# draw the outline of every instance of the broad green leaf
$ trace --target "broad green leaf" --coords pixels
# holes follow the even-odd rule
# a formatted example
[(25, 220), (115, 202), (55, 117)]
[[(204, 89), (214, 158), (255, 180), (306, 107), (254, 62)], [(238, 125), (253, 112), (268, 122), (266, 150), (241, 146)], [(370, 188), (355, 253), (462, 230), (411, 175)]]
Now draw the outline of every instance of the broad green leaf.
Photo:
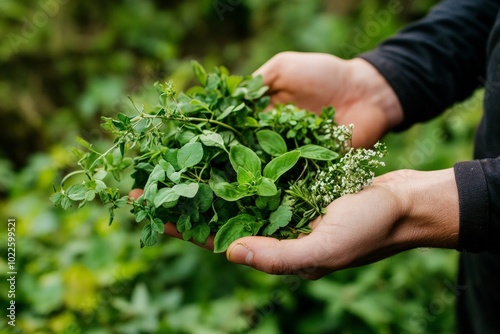
[(232, 165), (234, 170), (237, 171), (240, 166), (257, 177), (261, 175), (261, 161), (257, 154), (250, 149), (242, 145), (237, 145), (230, 148), (230, 161)]
[(251, 223), (255, 223), (256, 219), (254, 216), (247, 214), (240, 214), (228, 220), (219, 230), (215, 236), (214, 243), (214, 252), (218, 253), (226, 251), (229, 245), (234, 241), (239, 238), (252, 235), (252, 231), (248, 228)]
[(204, 134), (199, 136), (201, 142), (206, 146), (218, 147), (224, 149), (222, 150), (226, 150), (222, 136), (219, 134), (214, 132), (210, 132), (212, 133)]
[(162, 234), (163, 232), (164, 234), (164, 225), (163, 221), (159, 218), (155, 218), (151, 223), (152, 229), (154, 232)]
[(191, 229), (192, 227), (191, 221), (191, 217), (188, 215), (184, 215), (184, 214), (180, 216), (176, 224), (176, 227), (179, 232), (182, 233)]
[(146, 246), (151, 246), (155, 244), (157, 242), (159, 235), (156, 231), (153, 230), (152, 224), (145, 224), (141, 232), (141, 239), (142, 243)]
[(287, 226), (291, 220), (292, 216), (292, 207), (285, 205), (280, 205), (277, 210), (271, 213), (269, 220), (269, 224), (264, 230), (264, 235), (270, 235), (276, 232), (279, 228)]
[(264, 177), (270, 178), (271, 180), (275, 181), (282, 175), (295, 166), (301, 155), (301, 153), (297, 151), (292, 151), (284, 154), (274, 159), (267, 164), (264, 169), (263, 172)]
[(179, 183), (181, 181), (181, 177), (183, 172), (183, 170), (180, 171), (171, 173), (169, 176), (169, 178), (172, 182), (177, 183)]
[(261, 130), (256, 133), (256, 137), (259, 144), (265, 152), (273, 156), (278, 156), (283, 154), (287, 152), (287, 147), (285, 142), (281, 135), (273, 131), (269, 130)]
[(135, 218), (136, 222), (141, 222), (148, 216), (148, 212), (144, 210), (141, 210), (136, 213)]
[(302, 158), (303, 157), (309, 159), (318, 160), (322, 160), (327, 161), (335, 159), (339, 157), (339, 154), (324, 147), (317, 145), (310, 144), (297, 148), (297, 149), (300, 153)]
[(194, 198), (197, 193), (199, 188), (199, 184), (194, 182), (188, 184), (182, 183), (174, 186), (172, 189), (177, 195), (189, 198)]
[(207, 74), (205, 70), (201, 64), (194, 60), (192, 60), (191, 63), (192, 68), (194, 73), (201, 85), (205, 86), (207, 83)]
[(159, 190), (158, 191), (153, 201), (154, 205), (158, 208), (160, 206), (165, 203), (173, 202), (178, 200), (180, 195), (177, 193), (171, 188), (163, 188)]
[(262, 177), (259, 183), (256, 187), (257, 193), (260, 196), (272, 196), (276, 195), (278, 191), (276, 187), (276, 186), (272, 180), (266, 177)]
[(248, 193), (248, 191), (236, 185), (225, 182), (213, 183), (211, 181), (210, 186), (212, 190), (218, 197), (222, 198), (227, 201), (236, 201), (244, 197), (252, 195), (251, 193)]
[(177, 163), (181, 169), (191, 167), (197, 164), (202, 160), (203, 156), (203, 148), (201, 143), (197, 142), (193, 142), (185, 145), (179, 149), (177, 156)]
[(197, 193), (195, 197), (194, 198), (194, 202), (197, 204), (199, 213), (203, 213), (205, 212), (212, 206), (213, 200), (213, 193), (209, 186), (205, 184), (199, 184), (199, 188)]
[(85, 199), (86, 195), (87, 189), (84, 184), (76, 184), (71, 186), (66, 190), (66, 194), (68, 198), (74, 201), (80, 201)]
[(210, 234), (210, 228), (206, 223), (202, 223), (195, 226), (191, 229), (192, 235), (192, 239), (196, 242), (202, 245), (204, 245), (206, 242)]
[(255, 176), (250, 172), (241, 166), (239, 166), (237, 172), (237, 180), (239, 184), (248, 184), (255, 180)]

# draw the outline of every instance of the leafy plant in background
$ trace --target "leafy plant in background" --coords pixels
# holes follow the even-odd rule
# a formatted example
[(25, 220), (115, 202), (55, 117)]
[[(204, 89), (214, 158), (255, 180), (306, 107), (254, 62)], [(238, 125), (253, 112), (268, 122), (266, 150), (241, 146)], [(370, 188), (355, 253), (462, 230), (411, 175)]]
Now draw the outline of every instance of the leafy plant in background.
[[(171, 83), (157, 84), (160, 102), (158, 107), (148, 111), (135, 107), (136, 115), (118, 114), (116, 119), (104, 117), (103, 127), (114, 135), (114, 145), (104, 153), (97, 152), (90, 143), (80, 140), (86, 151), (76, 150), (81, 169), (69, 174), (63, 179), (61, 187), (51, 198), (55, 204), (66, 209), (75, 201), (81, 206), (99, 196), (102, 202), (110, 205), (110, 224), (113, 219), (115, 209), (131, 204), (137, 222), (146, 221), (141, 233), (141, 246), (155, 244), (163, 230), (164, 221), (173, 222), (183, 237), (204, 244), (211, 233), (215, 231), (214, 252), (222, 252), (237, 238), (250, 235), (261, 235), (282, 238), (290, 238), (310, 231), (306, 224), (324, 212), (326, 206), (337, 197), (358, 191), (370, 184), (374, 175), (373, 168), (383, 165), (379, 160), (385, 153), (384, 145), (377, 144), (374, 150), (350, 148), (352, 126), (337, 125), (334, 121), (334, 108), (325, 108), (319, 116), (291, 105), (279, 105), (268, 111), (264, 111), (269, 101), (261, 77), (230, 75), (223, 66), (208, 74), (198, 62), (193, 62), (193, 68), (200, 85), (176, 95)], [(136, 186), (145, 190), (137, 200), (122, 196), (118, 188), (109, 187), (105, 182), (107, 176), (112, 175), (118, 182), (124, 174), (129, 174), (131, 164)], [(86, 179), (65, 188), (63, 183), (74, 174), (85, 174)]]

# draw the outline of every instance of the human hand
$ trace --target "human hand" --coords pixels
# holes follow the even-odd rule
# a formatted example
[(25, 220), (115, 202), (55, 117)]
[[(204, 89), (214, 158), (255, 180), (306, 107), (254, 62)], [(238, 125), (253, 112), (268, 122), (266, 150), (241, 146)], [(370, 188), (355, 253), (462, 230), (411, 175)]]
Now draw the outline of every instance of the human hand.
[(399, 101), (395, 93), (379, 72), (370, 64), (362, 59), (344, 60), (328, 54), (312, 53), (282, 52), (276, 55), (258, 69), (253, 75), (263, 75), (264, 84), (270, 87), (271, 104), (280, 103), (294, 103), (299, 107), (318, 112), (322, 107), (333, 106), (336, 110), (335, 120), (342, 124), (354, 124), (353, 143), (355, 147), (370, 147), (388, 131), (402, 121), (403, 115)]
[[(231, 262), (247, 265), (271, 274), (298, 274), (310, 279), (316, 279), (337, 270), (368, 264), (412, 248), (423, 247), (456, 248), (458, 240), (458, 193), (452, 168), (440, 171), (422, 172), (407, 170), (392, 172), (375, 178), (374, 184), (355, 194), (346, 195), (334, 201), (327, 207), (326, 214), (311, 222), (312, 233), (290, 240), (280, 240), (268, 237), (251, 236), (235, 240), (228, 248), (226, 255)], [(165, 226), (165, 233), (170, 236), (182, 239), (174, 224), (168, 222)], [(128, 195), (136, 199), (142, 194), (142, 190), (135, 189)], [(203, 247), (213, 250), (213, 236), (211, 236)]]
[(310, 279), (316, 279), (337, 270), (368, 264), (412, 248), (425, 247), (456, 248), (458, 240), (458, 198), (453, 169), (432, 172), (400, 171), (389, 173), (375, 179), (374, 184), (355, 194), (343, 196), (330, 204), (325, 215), (314, 220), (311, 224), (312, 232), (294, 240), (281, 240), (265, 237), (245, 237), (232, 242), (227, 251), (227, 258), (233, 262), (247, 265), (271, 274), (298, 274)]

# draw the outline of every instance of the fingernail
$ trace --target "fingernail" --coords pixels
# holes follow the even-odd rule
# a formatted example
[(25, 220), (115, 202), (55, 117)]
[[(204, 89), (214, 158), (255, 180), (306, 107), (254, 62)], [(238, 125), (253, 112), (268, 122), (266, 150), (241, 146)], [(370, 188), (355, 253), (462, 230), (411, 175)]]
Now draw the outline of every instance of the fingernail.
[(228, 253), (227, 258), (232, 262), (241, 264), (245, 264), (251, 266), (254, 256), (254, 254), (246, 245), (239, 243), (232, 247)]

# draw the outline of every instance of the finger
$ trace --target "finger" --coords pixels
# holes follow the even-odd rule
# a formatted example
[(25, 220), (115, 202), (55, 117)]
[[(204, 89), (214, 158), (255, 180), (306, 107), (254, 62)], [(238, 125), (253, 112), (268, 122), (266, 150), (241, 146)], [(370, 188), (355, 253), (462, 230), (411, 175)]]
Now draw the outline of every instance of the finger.
[(246, 237), (238, 239), (229, 246), (226, 255), (229, 261), (250, 266), (262, 271), (272, 274), (297, 274), (310, 279), (315, 279), (320, 277), (328, 272), (322, 265), (324, 258), (322, 255), (320, 244), (311, 235), (299, 239), (287, 240), (279, 240), (274, 238), (264, 237)]
[(260, 67), (255, 71), (254, 70), (253, 76), (256, 76), (261, 75), (263, 79), (263, 85), (268, 86), (269, 86), (270, 89), (269, 89), (268, 93), (271, 93), (273, 89), (274, 89), (273, 84), (276, 80), (278, 76), (278, 70), (277, 72), (276, 67), (274, 64), (273, 60), (271, 59)]
[(141, 189), (134, 189), (129, 192), (129, 197), (134, 200), (138, 199), (143, 193), (143, 190)]

